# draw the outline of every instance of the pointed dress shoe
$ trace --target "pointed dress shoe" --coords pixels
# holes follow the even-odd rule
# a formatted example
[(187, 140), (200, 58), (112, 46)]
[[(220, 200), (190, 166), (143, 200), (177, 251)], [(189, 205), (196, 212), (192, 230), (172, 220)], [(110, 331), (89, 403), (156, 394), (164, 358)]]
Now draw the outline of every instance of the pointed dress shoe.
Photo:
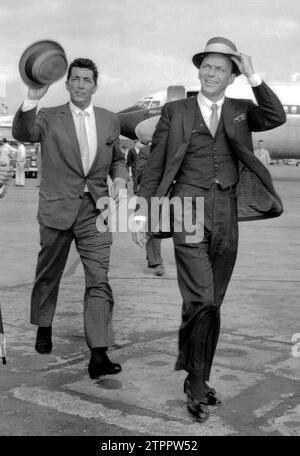
[(213, 406), (217, 406), (221, 405), (221, 401), (216, 395), (216, 391), (215, 389), (210, 387), (206, 384), (207, 390), (207, 395), (208, 405)]
[[(206, 382), (205, 384), (207, 404), (207, 405), (212, 406), (217, 406), (221, 405), (221, 401), (216, 395), (216, 391), (215, 389), (208, 386)], [(187, 377), (184, 382), (184, 393), (188, 395), (191, 395), (190, 388), (189, 378)]]
[(38, 327), (36, 338), (35, 347), (35, 349), (38, 353), (43, 354), (47, 354), (51, 353), (52, 349), (52, 327), (50, 326), (48, 327)]
[(106, 375), (113, 375), (117, 374), (121, 372), (122, 368), (120, 364), (111, 362), (107, 356), (106, 354), (101, 361), (99, 361), (92, 356), (89, 362), (88, 368), (88, 372), (91, 379), (95, 379), (101, 376)]
[(202, 399), (197, 399), (193, 398), (191, 392), (190, 387), (190, 383), (188, 378), (186, 378), (184, 384), (184, 391), (187, 396), (187, 408), (190, 413), (196, 418), (198, 422), (203, 423), (208, 419), (210, 414), (208, 406), (208, 398), (207, 396)]

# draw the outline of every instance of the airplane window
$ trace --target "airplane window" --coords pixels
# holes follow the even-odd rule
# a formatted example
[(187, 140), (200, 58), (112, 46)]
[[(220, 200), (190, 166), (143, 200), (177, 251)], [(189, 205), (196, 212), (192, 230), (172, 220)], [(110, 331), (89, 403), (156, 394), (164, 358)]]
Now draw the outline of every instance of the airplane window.
[(149, 100), (140, 100), (137, 102), (137, 106), (141, 107), (142, 108), (148, 109), (150, 107), (151, 101)]
[(156, 100), (152, 102), (151, 105), (151, 109), (155, 108), (160, 106), (160, 101), (158, 100)]
[(296, 114), (297, 112), (297, 106), (292, 106), (291, 108), (291, 112), (292, 114)]
[(288, 106), (283, 106), (285, 112), (288, 113), (288, 110), (289, 112)]

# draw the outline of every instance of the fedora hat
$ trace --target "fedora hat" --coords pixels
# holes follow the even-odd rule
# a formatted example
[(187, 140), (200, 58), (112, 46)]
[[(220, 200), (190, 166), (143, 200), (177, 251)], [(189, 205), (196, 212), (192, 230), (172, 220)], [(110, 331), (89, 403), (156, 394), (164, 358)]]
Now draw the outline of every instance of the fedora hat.
[[(205, 49), (203, 52), (195, 54), (192, 59), (195, 66), (199, 69), (203, 59), (207, 54), (213, 53), (222, 54), (226, 55), (230, 57), (233, 56), (238, 57), (239, 55), (236, 47), (233, 42), (223, 37), (214, 37), (207, 42)], [(233, 71), (238, 77), (241, 73), (235, 62), (232, 61), (233, 67)]]
[(63, 77), (68, 68), (68, 65), (65, 53), (62, 47), (56, 42), (48, 40), (44, 40), (31, 44), (23, 53), (19, 62), (19, 70), (21, 77), (25, 84), (31, 88), (37, 89), (52, 84)]

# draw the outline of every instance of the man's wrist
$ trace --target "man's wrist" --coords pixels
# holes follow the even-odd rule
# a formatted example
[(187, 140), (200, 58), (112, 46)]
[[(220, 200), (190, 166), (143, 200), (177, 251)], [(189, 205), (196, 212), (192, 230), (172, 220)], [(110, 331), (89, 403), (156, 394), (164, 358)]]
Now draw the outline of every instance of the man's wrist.
[(37, 107), (38, 105), (39, 100), (35, 99), (31, 99), (27, 96), (24, 100), (21, 108), (22, 112), (30, 111), (31, 110)]
[(252, 87), (256, 87), (262, 84), (262, 79), (258, 73), (255, 73), (253, 74), (247, 78), (249, 83), (251, 86)]

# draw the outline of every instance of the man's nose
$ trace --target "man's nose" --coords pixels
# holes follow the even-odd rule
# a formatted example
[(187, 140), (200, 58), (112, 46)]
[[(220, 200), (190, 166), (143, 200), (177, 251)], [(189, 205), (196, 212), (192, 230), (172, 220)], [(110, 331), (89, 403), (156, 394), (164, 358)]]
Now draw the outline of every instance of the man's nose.
[(79, 78), (78, 83), (79, 88), (84, 88), (84, 79), (83, 78)]
[(216, 73), (216, 69), (214, 67), (210, 67), (208, 72), (208, 76), (214, 77)]

